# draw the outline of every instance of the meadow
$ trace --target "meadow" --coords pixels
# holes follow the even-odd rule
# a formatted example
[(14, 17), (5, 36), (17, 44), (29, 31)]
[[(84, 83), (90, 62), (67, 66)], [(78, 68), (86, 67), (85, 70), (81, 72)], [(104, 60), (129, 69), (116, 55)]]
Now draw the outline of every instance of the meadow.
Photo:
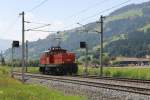
[(0, 67), (0, 77), (1, 75), (0, 80), (0, 100), (86, 100), (85, 97), (75, 96), (70, 95), (66, 95), (63, 93), (59, 91), (40, 86), (33, 84), (22, 84), (21, 82), (10, 77), (10, 68), (6, 67)]
[[(117, 78), (126, 78), (137, 79), (150, 80), (150, 66), (146, 66), (148, 67), (104, 67), (103, 70), (104, 68), (103, 72), (103, 76)], [(100, 71), (100, 69), (98, 68), (93, 68), (89, 67), (88, 70), (88, 74), (91, 75), (99, 75)], [(80, 69), (78, 73), (79, 74), (83, 74), (84, 72), (84, 67), (80, 67)]]
[[(132, 67), (134, 66), (130, 66), (128, 67), (104, 67), (103, 76), (109, 77), (120, 78), (128, 78), (139, 79), (150, 80), (150, 66), (140, 67), (142, 66), (137, 67), (139, 66), (134, 67), (136, 66)], [(88, 67), (88, 74), (91, 75), (99, 75), (100, 71), (100, 70), (101, 69), (97, 68)], [(39, 73), (39, 68), (37, 67), (29, 67), (28, 70), (29, 73)], [(84, 73), (84, 66), (81, 66), (80, 64), (78, 72), (79, 75), (83, 75)], [(17, 68), (19, 67), (15, 68), (15, 71), (21, 71), (21, 68)]]

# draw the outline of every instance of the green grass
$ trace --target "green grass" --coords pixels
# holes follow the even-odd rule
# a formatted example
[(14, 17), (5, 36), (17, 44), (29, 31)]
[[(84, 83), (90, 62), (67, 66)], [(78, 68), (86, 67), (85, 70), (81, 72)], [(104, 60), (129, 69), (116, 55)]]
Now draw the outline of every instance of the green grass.
[(107, 19), (107, 22), (112, 21), (124, 19), (135, 17), (139, 16), (143, 16), (143, 12), (142, 11), (137, 9), (138, 10), (130, 10), (126, 12), (113, 16), (112, 16)]
[[(119, 78), (128, 78), (139, 79), (150, 80), (150, 67), (105, 67), (104, 70), (104, 76)], [(88, 71), (89, 75), (98, 75), (100, 71), (99, 68), (88, 68)], [(84, 70), (85, 69), (81, 66), (80, 66), (78, 74), (83, 74)]]
[[(150, 66), (146, 66), (148, 67), (105, 67), (104, 70), (104, 76), (119, 78), (130, 78), (139, 79), (150, 80)], [(100, 70), (98, 69), (100, 68), (93, 68), (89, 67), (88, 70), (89, 75), (99, 75)], [(29, 67), (28, 70), (28, 72), (33, 73), (39, 73), (38, 67)], [(84, 73), (84, 68), (83, 66), (79, 66), (79, 69), (78, 74), (81, 75)], [(21, 71), (21, 68), (17, 68), (14, 70), (17, 70)]]
[[(32, 73), (36, 73), (34, 74), (39, 73), (39, 67), (28, 67), (27, 70), (27, 72)], [(22, 68), (21, 70), (21, 67), (15, 67), (14, 70), (15, 71), (21, 72)]]
[(32, 84), (28, 85), (30, 84), (23, 84), (19, 81), (16, 80), (12, 78), (10, 78), (9, 74), (10, 68), (6, 67), (0, 67), (0, 77), (1, 75), (0, 80), (0, 100), (85, 100), (85, 98), (84, 97), (68, 95), (64, 95), (64, 93), (52, 89), (48, 89), (48, 88)]

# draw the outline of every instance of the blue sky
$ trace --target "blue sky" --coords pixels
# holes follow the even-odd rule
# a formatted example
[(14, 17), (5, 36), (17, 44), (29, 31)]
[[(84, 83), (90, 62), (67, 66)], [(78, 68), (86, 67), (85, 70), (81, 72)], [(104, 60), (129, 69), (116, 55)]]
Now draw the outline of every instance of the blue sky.
[[(98, 19), (100, 15), (95, 16), (89, 19), (82, 21), (82, 19), (84, 19), (97, 13), (108, 8), (126, 1), (127, 0), (49, 0), (43, 4), (43, 5), (36, 9), (32, 11), (30, 11), (30, 10), (44, 0), (1, 0), (0, 7), (0, 12), (1, 16), (0, 17), (0, 38), (3, 39), (10, 39), (21, 40), (21, 18), (19, 17), (18, 16), (21, 11), (25, 11), (26, 14), (25, 19), (30, 21), (37, 22), (51, 23), (51, 26), (45, 28), (44, 30), (51, 30), (56, 31), (69, 29), (75, 27), (77, 27), (77, 22), (84, 24), (94, 21), (98, 20)], [(44, 38), (50, 33), (30, 32), (26, 32), (26, 39), (33, 41), (38, 39), (40, 38)], [(107, 15), (108, 14), (116, 9), (117, 9), (123, 6), (134, 3), (140, 3), (145, 2), (150, 0), (132, 0), (124, 5), (123, 5), (111, 10), (101, 14)], [(33, 27), (35, 27), (38, 25), (29, 24), (31, 25), (26, 25), (26, 29)], [(79, 12), (87, 8), (91, 8), (82, 13)]]

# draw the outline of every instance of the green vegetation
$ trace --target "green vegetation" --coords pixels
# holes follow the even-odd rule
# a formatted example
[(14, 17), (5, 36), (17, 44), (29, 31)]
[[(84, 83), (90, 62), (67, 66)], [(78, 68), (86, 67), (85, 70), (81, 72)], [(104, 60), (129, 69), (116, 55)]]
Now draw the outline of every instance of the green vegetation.
[[(139, 79), (150, 80), (150, 67), (105, 67), (104, 70), (104, 76), (112, 77), (117, 78), (128, 78)], [(89, 68), (88, 71), (89, 74), (92, 75), (98, 75), (100, 71), (99, 70), (98, 68)], [(81, 65), (78, 73), (78, 74), (82, 74), (84, 73), (84, 69)]]
[[(104, 76), (112, 77), (117, 78), (128, 78), (139, 79), (150, 80), (150, 66), (145, 66), (147, 67), (104, 67)], [(88, 71), (89, 75), (99, 75), (99, 68), (94, 68), (90, 67), (89, 69), (88, 67)], [(39, 73), (38, 68), (39, 67), (29, 67), (28, 72), (33, 73)], [(80, 65), (79, 68), (78, 74), (81, 75), (83, 75), (84, 71), (84, 67)], [(20, 68), (16, 68), (16, 70), (21, 71), (21, 69)]]
[(143, 14), (142, 10), (132, 10), (134, 9), (130, 10), (126, 12), (113, 16), (109, 17), (107, 20), (107, 22), (112, 21), (124, 19), (135, 17), (139, 16), (143, 16)]
[(146, 25), (138, 30), (143, 31), (146, 33), (150, 28), (150, 24), (148, 24)]
[(105, 52), (109, 52), (109, 56), (112, 57), (118, 56), (133, 57), (145, 57), (146, 55), (150, 55), (150, 46), (149, 48), (150, 42), (150, 33), (149, 35), (150, 30), (148, 30), (144, 35), (144, 33), (139, 31), (135, 31), (130, 33), (128, 33), (128, 39), (124, 39), (111, 42), (111, 43), (106, 46), (105, 47)]
[[(36, 73), (34, 74), (39, 73), (39, 67), (28, 67), (27, 70), (28, 73)], [(22, 68), (21, 70), (21, 67), (15, 67), (14, 70), (15, 71), (21, 72)]]
[(9, 77), (9, 72), (10, 68), (6, 67), (0, 67), (0, 77), (1, 75), (0, 80), (0, 100), (85, 100), (85, 98), (83, 97), (75, 96), (65, 95), (61, 92), (51, 89), (48, 89), (44, 87), (32, 84), (28, 85), (30, 84), (23, 84), (20, 82), (16, 80)]

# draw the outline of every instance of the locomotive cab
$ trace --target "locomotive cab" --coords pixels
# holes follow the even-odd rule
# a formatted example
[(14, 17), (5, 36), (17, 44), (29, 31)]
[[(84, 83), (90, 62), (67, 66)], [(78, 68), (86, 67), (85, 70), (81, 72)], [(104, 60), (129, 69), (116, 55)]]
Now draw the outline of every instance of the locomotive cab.
[(39, 71), (43, 73), (44, 74), (59, 75), (75, 74), (77, 74), (78, 68), (77, 64), (75, 62), (75, 53), (73, 53), (61, 48), (62, 47), (51, 47), (51, 48), (47, 50), (49, 51), (46, 51), (41, 55), (40, 60), (40, 67)]

